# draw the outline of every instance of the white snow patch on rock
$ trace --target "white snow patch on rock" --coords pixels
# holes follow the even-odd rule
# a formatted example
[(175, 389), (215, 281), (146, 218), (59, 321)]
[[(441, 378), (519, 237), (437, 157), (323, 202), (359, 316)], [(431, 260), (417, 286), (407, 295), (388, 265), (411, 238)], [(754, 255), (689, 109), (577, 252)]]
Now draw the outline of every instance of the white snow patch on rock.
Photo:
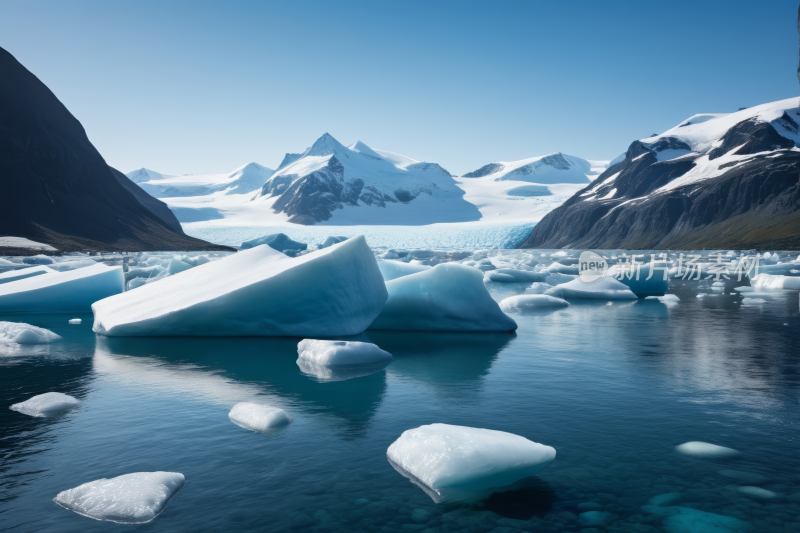
[(56, 392), (50, 392), (35, 396), (23, 402), (11, 405), (10, 409), (29, 416), (38, 417), (45, 417), (56, 416), (76, 407), (80, 406), (80, 401), (75, 398), (65, 394)]
[(256, 432), (267, 432), (271, 430), (285, 426), (292, 422), (293, 418), (282, 409), (265, 405), (243, 402), (235, 405), (229, 413), (230, 420), (241, 427)]
[(160, 514), (170, 500), (184, 485), (185, 479), (183, 474), (171, 472), (141, 472), (128, 474), (108, 479), (99, 479), (59, 493), (54, 499), (56, 503), (69, 510), (90, 518), (124, 524), (140, 524), (150, 522)]

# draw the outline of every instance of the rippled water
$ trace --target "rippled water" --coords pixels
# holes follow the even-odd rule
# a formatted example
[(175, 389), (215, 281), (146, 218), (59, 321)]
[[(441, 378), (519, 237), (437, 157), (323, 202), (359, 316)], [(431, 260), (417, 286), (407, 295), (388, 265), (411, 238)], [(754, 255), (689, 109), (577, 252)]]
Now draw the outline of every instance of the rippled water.
[[(323, 384), (301, 373), (296, 363), (296, 339), (111, 339), (94, 337), (90, 314), (76, 327), (63, 315), (4, 316), (2, 320), (23, 321), (55, 331), (65, 340), (48, 346), (0, 348), (0, 388), (4, 407), (47, 391), (65, 392), (82, 400), (82, 407), (56, 419), (34, 419), (0, 407), (0, 530), (78, 532), (137, 530), (174, 532), (225, 531), (579, 531), (590, 526), (578, 505), (593, 501), (608, 513), (606, 531), (736, 531), (702, 524), (686, 529), (675, 521), (642, 509), (653, 495), (680, 492), (680, 506), (744, 520), (756, 531), (800, 531), (799, 393), (800, 327), (797, 292), (776, 291), (763, 304), (743, 307), (739, 296), (723, 294), (699, 299), (692, 284), (672, 282), (681, 303), (668, 306), (657, 301), (575, 303), (566, 309), (514, 315), (520, 327), (516, 334), (449, 334), (367, 331), (371, 340), (394, 355), (394, 361), (378, 374)], [(481, 507), (440, 506), (388, 464), (385, 450), (404, 430), (434, 421), (509, 431), (557, 448), (558, 457), (521, 491), (493, 497)], [(125, 526), (91, 520), (61, 508), (51, 500), (58, 492), (95, 479), (154, 469), (184, 473), (187, 483), (152, 524)], [(251, 400), (283, 407), (294, 416), (294, 423), (273, 435), (256, 434), (231, 423), (227, 413), (236, 402)], [(762, 502), (736, 493), (736, 482), (718, 473), (727, 469), (762, 474), (770, 479), (763, 487), (780, 495)], [(723, 462), (678, 455), (674, 446), (694, 439), (739, 449), (740, 459)], [(527, 284), (488, 285), (497, 300), (523, 291)]]

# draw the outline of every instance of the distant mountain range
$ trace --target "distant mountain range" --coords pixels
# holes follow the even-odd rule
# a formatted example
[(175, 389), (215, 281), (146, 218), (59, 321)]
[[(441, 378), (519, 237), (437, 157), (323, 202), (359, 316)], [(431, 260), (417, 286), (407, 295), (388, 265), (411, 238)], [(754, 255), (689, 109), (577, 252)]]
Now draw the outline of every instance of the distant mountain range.
[(726, 114), (702, 114), (693, 116), (662, 134), (634, 141), (623, 157), (617, 160), (600, 176), (542, 219), (522, 246), (526, 248), (719, 249), (800, 249), (800, 183), (800, 127), (796, 97)]
[[(47, 87), (5, 50), (0, 48), (0, 173), (3, 192), (0, 196), (0, 236), (17, 237), (50, 245), (60, 251), (103, 250), (193, 250), (226, 249), (185, 235), (173, 213), (163, 203), (150, 196), (125, 176), (109, 166), (88, 139), (82, 126)], [(28, 250), (0, 249), (0, 254), (24, 254)]]
[(239, 194), (251, 192), (260, 188), (275, 171), (255, 163), (250, 163), (226, 174), (190, 174), (179, 176), (166, 175), (144, 168), (127, 173), (126, 176), (150, 195), (157, 198), (203, 196), (216, 193), (227, 194)]

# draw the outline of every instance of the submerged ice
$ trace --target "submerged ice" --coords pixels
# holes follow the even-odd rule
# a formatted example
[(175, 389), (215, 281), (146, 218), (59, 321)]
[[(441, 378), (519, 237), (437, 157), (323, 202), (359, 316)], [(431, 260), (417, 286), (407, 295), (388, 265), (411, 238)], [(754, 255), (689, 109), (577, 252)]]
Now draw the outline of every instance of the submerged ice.
[(54, 499), (56, 503), (69, 510), (90, 518), (124, 524), (142, 524), (152, 521), (162, 512), (169, 501), (185, 484), (184, 474), (161, 471), (133, 473), (107, 479), (99, 479), (59, 493)]

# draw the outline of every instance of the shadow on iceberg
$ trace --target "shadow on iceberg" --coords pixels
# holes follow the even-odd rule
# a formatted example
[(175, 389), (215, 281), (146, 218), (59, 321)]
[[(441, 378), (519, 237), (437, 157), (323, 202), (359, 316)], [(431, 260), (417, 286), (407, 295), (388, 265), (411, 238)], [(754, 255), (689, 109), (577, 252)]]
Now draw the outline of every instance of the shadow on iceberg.
[(242, 338), (98, 337), (94, 364), (105, 374), (138, 387), (158, 388), (193, 395), (229, 408), (240, 402), (264, 403), (265, 398), (272, 398), (270, 405), (284, 408), (293, 415), (319, 415), (345, 437), (361, 435), (365, 431), (382, 400), (386, 390), (386, 377), (383, 371), (354, 380), (319, 383), (303, 374), (296, 363), (298, 338)]

